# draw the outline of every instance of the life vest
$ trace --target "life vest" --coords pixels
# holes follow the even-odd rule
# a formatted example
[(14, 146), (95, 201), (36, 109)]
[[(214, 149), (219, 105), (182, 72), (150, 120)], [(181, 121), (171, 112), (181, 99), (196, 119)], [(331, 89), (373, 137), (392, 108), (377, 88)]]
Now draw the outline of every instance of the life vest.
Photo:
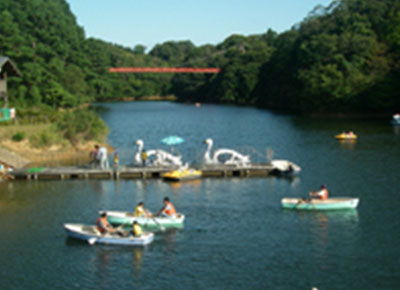
[(324, 200), (326, 200), (327, 199), (329, 194), (327, 189), (325, 188), (321, 190), (318, 194), (319, 199)]
[(106, 232), (106, 229), (103, 222), (101, 217), (99, 217), (98, 219), (97, 217), (96, 223), (97, 229), (102, 233)]
[(170, 215), (174, 215), (176, 214), (176, 210), (172, 203), (170, 202), (168, 202), (163, 212), (167, 215), (172, 216)]
[(144, 215), (144, 211), (143, 207), (139, 206), (138, 205), (135, 209), (135, 211), (134, 216), (136, 217), (140, 217)]
[(141, 154), (141, 156), (142, 160), (146, 160), (147, 158), (147, 153), (143, 151)]
[(142, 233), (142, 229), (140, 225), (138, 224), (134, 224), (133, 227), (133, 235), (136, 236), (140, 236)]

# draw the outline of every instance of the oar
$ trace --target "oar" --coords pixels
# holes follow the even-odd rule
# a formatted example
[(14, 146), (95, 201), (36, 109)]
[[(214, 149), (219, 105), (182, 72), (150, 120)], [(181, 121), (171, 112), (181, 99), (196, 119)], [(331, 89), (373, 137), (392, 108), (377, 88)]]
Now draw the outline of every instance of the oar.
[(165, 231), (165, 227), (160, 224), (153, 215), (152, 217), (151, 215), (151, 218), (159, 227), (161, 231)]

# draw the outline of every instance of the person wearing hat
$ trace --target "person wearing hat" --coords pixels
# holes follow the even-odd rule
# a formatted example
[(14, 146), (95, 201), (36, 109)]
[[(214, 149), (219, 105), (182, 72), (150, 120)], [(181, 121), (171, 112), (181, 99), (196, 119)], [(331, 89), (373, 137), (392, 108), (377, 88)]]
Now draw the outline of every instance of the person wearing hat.
[(310, 198), (316, 198), (321, 200), (325, 200), (328, 199), (329, 193), (327, 189), (326, 185), (322, 184), (319, 191), (311, 191), (309, 194)]

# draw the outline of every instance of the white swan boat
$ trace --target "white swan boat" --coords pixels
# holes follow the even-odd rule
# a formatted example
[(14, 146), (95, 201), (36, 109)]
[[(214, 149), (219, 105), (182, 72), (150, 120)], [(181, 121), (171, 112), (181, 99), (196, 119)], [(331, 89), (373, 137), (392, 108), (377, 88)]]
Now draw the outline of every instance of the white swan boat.
[(101, 244), (124, 245), (134, 245), (143, 246), (151, 243), (154, 238), (154, 234), (150, 232), (143, 232), (140, 236), (136, 237), (132, 236), (120, 236), (116, 234), (108, 234), (110, 233), (102, 234), (100, 233), (95, 225), (73, 224), (64, 224), (64, 228), (68, 236), (74, 238), (86, 241), (91, 244), (97, 243)]
[(107, 216), (107, 220), (114, 225), (122, 225), (120, 224), (132, 225), (135, 220), (142, 226), (150, 228), (154, 227), (155, 228), (182, 228), (184, 224), (185, 217), (183, 214), (177, 213), (176, 215), (169, 217), (135, 217), (133, 212), (115, 211), (99, 211), (100, 214), (106, 212)]
[[(179, 166), (183, 165), (181, 160), (182, 156), (176, 156), (163, 150), (158, 149), (154, 149), (152, 150), (148, 150), (146, 151), (147, 155), (147, 157), (154, 155), (155, 159), (153, 163), (155, 165), (162, 166), (166, 166), (175, 165)], [(138, 149), (135, 155), (134, 160), (135, 158), (135, 163), (141, 165), (142, 163), (142, 154), (144, 146), (144, 144), (143, 140), (139, 139), (134, 143), (138, 146)]]
[(203, 158), (204, 162), (204, 164), (209, 165), (213, 165), (220, 164), (222, 163), (218, 160), (222, 156), (227, 156), (228, 158), (223, 164), (227, 165), (244, 166), (248, 166), (251, 164), (249, 155), (244, 155), (234, 150), (222, 148), (222, 149), (215, 150), (215, 151), (212, 156), (211, 154), (211, 150), (213, 145), (213, 141), (210, 137), (203, 142), (207, 145), (207, 149), (205, 153)]

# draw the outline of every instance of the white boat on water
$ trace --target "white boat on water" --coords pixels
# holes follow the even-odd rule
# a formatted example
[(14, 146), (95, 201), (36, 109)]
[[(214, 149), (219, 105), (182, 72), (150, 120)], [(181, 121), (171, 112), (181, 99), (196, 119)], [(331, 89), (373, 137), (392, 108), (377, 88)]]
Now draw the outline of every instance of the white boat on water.
[(99, 211), (100, 214), (105, 212), (107, 215), (107, 219), (111, 224), (116, 225), (126, 224), (127, 225), (132, 225), (134, 221), (137, 221), (140, 225), (145, 227), (166, 228), (182, 228), (184, 224), (185, 217), (183, 214), (179, 213), (170, 217), (136, 217), (133, 212), (115, 211)]
[(325, 200), (317, 199), (293, 198), (283, 198), (281, 201), (282, 207), (286, 209), (305, 210), (335, 210), (354, 209), (358, 206), (359, 202), (359, 198), (352, 198), (343, 197), (339, 198), (329, 198)]
[(102, 244), (125, 245), (132, 245), (143, 246), (151, 243), (154, 238), (154, 234), (150, 232), (143, 232), (140, 236), (136, 237), (132, 236), (120, 236), (117, 234), (108, 234), (110, 233), (103, 234), (98, 230), (96, 226), (92, 225), (76, 224), (64, 224), (64, 228), (68, 236), (74, 238), (86, 241), (91, 244), (97, 243)]
[(394, 114), (392, 117), (392, 124), (395, 125), (400, 125), (400, 114)]

